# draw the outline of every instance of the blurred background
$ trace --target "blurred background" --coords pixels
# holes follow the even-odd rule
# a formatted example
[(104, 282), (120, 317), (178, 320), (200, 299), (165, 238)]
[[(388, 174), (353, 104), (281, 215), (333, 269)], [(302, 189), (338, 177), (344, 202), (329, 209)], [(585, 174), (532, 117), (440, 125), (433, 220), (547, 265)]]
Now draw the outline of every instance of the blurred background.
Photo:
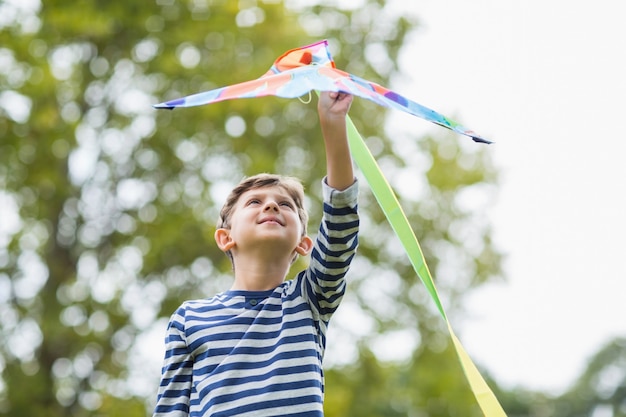
[[(320, 182), (325, 170), (315, 104), (272, 97), (231, 101), (198, 108), (156, 112), (151, 104), (258, 77), (286, 50), (328, 38), (337, 67), (394, 89), (457, 120), (497, 143), (486, 147), (417, 119), (356, 99), (350, 114), (395, 190), (420, 241), (451, 322), (509, 416), (626, 416), (626, 349), (623, 294), (624, 200), (617, 184), (626, 174), (619, 158), (624, 147), (613, 131), (623, 112), (624, 69), (620, 16), (603, 0), (589, 7), (557, 1), (562, 7), (481, 0), (471, 7), (459, 1), (410, 3), (377, 1), (239, 0), (74, 1), (0, 0), (0, 416), (150, 416), (159, 382), (165, 328), (170, 314), (186, 299), (208, 297), (231, 286), (230, 262), (213, 243), (214, 224), (228, 190), (244, 176), (268, 170), (301, 177), (307, 189), (312, 232), (320, 218)], [(360, 204), (362, 227), (359, 255), (351, 268), (348, 294), (332, 323), (326, 359), (326, 416), (481, 416), (470, 392), (442, 321), (363, 180)]]

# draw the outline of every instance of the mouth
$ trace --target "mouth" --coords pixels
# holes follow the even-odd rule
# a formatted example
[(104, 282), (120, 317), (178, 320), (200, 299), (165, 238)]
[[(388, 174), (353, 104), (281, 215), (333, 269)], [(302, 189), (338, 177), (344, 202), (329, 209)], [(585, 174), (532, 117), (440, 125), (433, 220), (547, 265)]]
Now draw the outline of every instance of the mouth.
[(282, 226), (283, 226), (283, 224), (278, 218), (274, 217), (266, 217), (268, 218), (264, 218), (258, 223), (261, 224), (276, 224)]

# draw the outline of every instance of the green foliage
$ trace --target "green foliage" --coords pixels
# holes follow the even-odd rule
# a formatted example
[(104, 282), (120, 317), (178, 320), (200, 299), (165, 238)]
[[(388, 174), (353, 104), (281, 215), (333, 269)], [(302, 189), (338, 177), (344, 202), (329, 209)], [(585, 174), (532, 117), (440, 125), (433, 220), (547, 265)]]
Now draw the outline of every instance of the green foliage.
[[(165, 320), (184, 299), (209, 296), (230, 286), (230, 264), (213, 242), (214, 223), (226, 189), (246, 175), (268, 170), (301, 177), (308, 190), (312, 224), (319, 219), (319, 182), (325, 171), (314, 104), (271, 98), (232, 101), (218, 105), (161, 113), (151, 109), (154, 103), (260, 76), (277, 56), (288, 49), (328, 37), (339, 67), (388, 85), (406, 34), (416, 25), (406, 16), (393, 15), (382, 1), (369, 1), (354, 9), (291, 3), (222, 0), (88, 1), (43, 1), (40, 9), (28, 9), (29, 2), (0, 2), (1, 15), (0, 26), (0, 226), (0, 414), (32, 416), (144, 415), (150, 412), (158, 381), (158, 366), (144, 357), (151, 352), (160, 352)], [(475, 415), (473, 401), (446, 338), (444, 326), (365, 185), (360, 205), (364, 225), (359, 255), (351, 276), (349, 306), (371, 324), (369, 332), (352, 337), (359, 354), (347, 362), (328, 369), (327, 415)], [(496, 174), (484, 149), (461, 147), (459, 137), (423, 138), (394, 133), (392, 142), (383, 129), (386, 111), (357, 99), (350, 114), (391, 180), (419, 237), (451, 317), (460, 310), (463, 293), (500, 274), (500, 255), (490, 241), (489, 223), (473, 204), (495, 182)], [(408, 334), (409, 356), (381, 362), (376, 346), (396, 331)]]
[(436, 349), (426, 347), (417, 350), (411, 360), (406, 363), (382, 363), (368, 348), (362, 348), (357, 363), (343, 368), (333, 368), (327, 375), (326, 413), (328, 417), (351, 415), (367, 417), (420, 416), (478, 416), (482, 415), (470, 390), (464, 379), (451, 344), (446, 344)]
[(602, 347), (589, 359), (586, 369), (580, 374), (566, 391), (560, 394), (549, 394), (518, 388), (505, 390), (498, 386), (495, 381), (489, 381), (495, 394), (506, 411), (509, 417), (568, 417), (605, 416), (622, 417), (626, 416), (626, 344), (625, 338), (615, 338)]
[(626, 417), (626, 338), (616, 338), (605, 345), (590, 359), (587, 368), (567, 392), (555, 400), (552, 412), (554, 416), (582, 416), (604, 414), (616, 417)]

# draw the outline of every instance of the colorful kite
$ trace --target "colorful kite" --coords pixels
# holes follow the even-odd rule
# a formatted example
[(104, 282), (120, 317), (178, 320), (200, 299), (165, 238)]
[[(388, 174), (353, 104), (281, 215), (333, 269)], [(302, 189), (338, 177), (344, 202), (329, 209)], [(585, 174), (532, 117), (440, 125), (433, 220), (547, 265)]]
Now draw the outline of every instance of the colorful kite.
[[(305, 47), (290, 50), (277, 59), (269, 71), (258, 79), (162, 103), (154, 106), (161, 109), (169, 109), (202, 105), (231, 99), (274, 95), (287, 98), (299, 97), (313, 90), (324, 91), (341, 91), (365, 98), (387, 107), (396, 108), (440, 125), (471, 138), (478, 142), (486, 143), (490, 142), (447, 118), (396, 93), (381, 86), (336, 69), (328, 50), (328, 45), (325, 40)], [(347, 121), (348, 137), (353, 158), (359, 167), (391, 226), (402, 244), (415, 271), (426, 287), (447, 327), (462, 368), (479, 406), (486, 417), (507, 417), (505, 413), (492, 391), (484, 380), (454, 332), (445, 312), (418, 241), (398, 200), (364, 141), (348, 116)]]
[(312, 90), (323, 91), (341, 91), (370, 100), (382, 106), (393, 108), (403, 111), (470, 137), (476, 142), (491, 143), (474, 132), (438, 113), (378, 84), (337, 69), (328, 49), (328, 42), (324, 40), (317, 43), (288, 51), (278, 58), (267, 73), (257, 79), (196, 94), (158, 104), (153, 107), (160, 109), (171, 109), (179, 107), (190, 107), (213, 103), (232, 99), (258, 97), (272, 95), (285, 98), (293, 98), (303, 96)]

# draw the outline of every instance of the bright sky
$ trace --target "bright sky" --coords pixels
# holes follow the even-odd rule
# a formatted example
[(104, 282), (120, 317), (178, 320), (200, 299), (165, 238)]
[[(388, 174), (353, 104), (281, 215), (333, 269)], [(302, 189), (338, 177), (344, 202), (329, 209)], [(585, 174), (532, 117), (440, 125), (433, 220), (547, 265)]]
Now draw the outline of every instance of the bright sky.
[[(489, 147), (502, 174), (498, 202), (488, 213), (495, 227), (497, 245), (509, 255), (504, 267), (509, 281), (485, 287), (469, 297), (468, 312), (473, 318), (453, 327), (475, 362), (484, 364), (500, 383), (559, 393), (568, 387), (585, 367), (588, 358), (613, 337), (626, 335), (626, 239), (626, 162), (626, 139), (623, 128), (626, 91), (626, 27), (618, 1), (600, 0), (594, 2), (528, 0), (523, 2), (510, 0), (425, 0), (401, 7), (411, 7), (422, 23), (401, 63), (414, 85), (404, 92), (408, 97), (458, 120), (467, 127), (497, 142)], [(439, 128), (424, 127), (430, 133)]]

